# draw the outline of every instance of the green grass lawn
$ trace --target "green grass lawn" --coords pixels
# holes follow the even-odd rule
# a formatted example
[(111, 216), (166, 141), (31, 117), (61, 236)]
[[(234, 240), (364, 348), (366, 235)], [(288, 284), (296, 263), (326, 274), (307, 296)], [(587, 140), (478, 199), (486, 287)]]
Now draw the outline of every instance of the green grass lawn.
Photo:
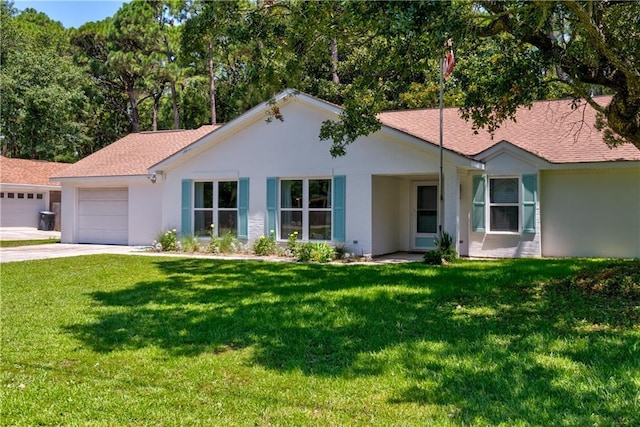
[(57, 243), (60, 243), (60, 239), (51, 238), (49, 239), (25, 240), (8, 240), (0, 241), (0, 248), (5, 247), (13, 247), (28, 246)]
[(438, 268), (421, 264), (379, 265), (311, 265), (249, 261), (106, 255), (3, 264), (1, 268), (1, 425), (218, 425), (222, 426), (305, 425), (420, 425), (640, 425), (640, 261), (550, 260), (466, 261)]

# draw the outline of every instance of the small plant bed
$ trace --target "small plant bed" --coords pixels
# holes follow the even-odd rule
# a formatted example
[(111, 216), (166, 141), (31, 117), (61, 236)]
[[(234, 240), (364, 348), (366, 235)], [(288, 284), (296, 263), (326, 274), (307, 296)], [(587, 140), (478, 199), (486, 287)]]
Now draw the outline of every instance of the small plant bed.
[(368, 258), (355, 256), (346, 252), (344, 246), (334, 246), (326, 242), (302, 242), (298, 240), (298, 232), (290, 233), (284, 246), (276, 240), (275, 234), (272, 230), (268, 236), (262, 236), (254, 242), (250, 247), (240, 241), (231, 233), (225, 233), (221, 238), (215, 234), (215, 227), (212, 223), (210, 233), (205, 239), (192, 236), (179, 237), (176, 229), (168, 230), (158, 235), (152, 243), (151, 250), (157, 252), (163, 252), (220, 255), (287, 258), (299, 262), (313, 262), (317, 263), (367, 261)]

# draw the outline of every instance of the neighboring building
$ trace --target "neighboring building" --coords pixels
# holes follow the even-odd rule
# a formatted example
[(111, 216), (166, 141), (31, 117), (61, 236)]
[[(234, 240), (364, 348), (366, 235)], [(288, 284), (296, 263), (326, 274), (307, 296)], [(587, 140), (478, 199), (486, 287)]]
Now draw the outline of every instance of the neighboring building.
[(39, 227), (40, 211), (52, 211), (59, 209), (61, 198), (61, 188), (59, 182), (51, 182), (49, 178), (54, 175), (60, 174), (70, 164), (35, 160), (17, 159), (0, 156), (0, 227)]
[(423, 251), (432, 249), (442, 221), (443, 230), (453, 235), (460, 255), (483, 257), (585, 256), (640, 257), (640, 150), (629, 144), (610, 149), (593, 126), (596, 112), (587, 105), (574, 110), (568, 100), (544, 102), (518, 112), (517, 121), (506, 123), (492, 136), (482, 131), (475, 135), (470, 124), (460, 118), (457, 109), (444, 110), (443, 201), (438, 200), (440, 162), (438, 110), (414, 110), (382, 113), (382, 129), (351, 144), (345, 157), (333, 158), (329, 155), (330, 142), (318, 140), (321, 122), (338, 118), (340, 107), (289, 89), (276, 97), (276, 105), (285, 120), (267, 122), (274, 105), (265, 102), (223, 126), (205, 126), (196, 130), (132, 134), (69, 167), (55, 178), (62, 183), (63, 202), (62, 241), (67, 242), (148, 245), (162, 231), (175, 228), (183, 234), (206, 234), (212, 221), (219, 233), (229, 231), (250, 242), (273, 231), (283, 242), (292, 231), (298, 231), (302, 240), (319, 240), (342, 244), (355, 253), (378, 255), (398, 251)]

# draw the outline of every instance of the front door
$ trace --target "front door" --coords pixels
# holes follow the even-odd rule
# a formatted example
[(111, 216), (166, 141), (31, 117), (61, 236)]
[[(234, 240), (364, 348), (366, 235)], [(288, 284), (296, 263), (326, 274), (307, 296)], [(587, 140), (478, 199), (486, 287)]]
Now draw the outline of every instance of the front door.
[(438, 186), (437, 182), (424, 181), (426, 182), (414, 182), (412, 193), (412, 216), (411, 220), (412, 224), (412, 235), (411, 242), (413, 250), (424, 251), (436, 248), (434, 240), (438, 233)]

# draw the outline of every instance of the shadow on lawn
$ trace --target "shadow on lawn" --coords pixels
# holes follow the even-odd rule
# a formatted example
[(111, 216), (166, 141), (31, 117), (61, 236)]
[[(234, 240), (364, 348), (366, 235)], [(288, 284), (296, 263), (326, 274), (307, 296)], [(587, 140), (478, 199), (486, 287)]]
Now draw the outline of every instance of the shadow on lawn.
[[(640, 347), (637, 333), (626, 335), (638, 321), (637, 317), (620, 316), (619, 304), (627, 304), (617, 295), (587, 295), (566, 282), (543, 286), (542, 281), (567, 277), (592, 264), (587, 261), (545, 260), (463, 263), (437, 269), (420, 264), (359, 266), (309, 265), (191, 259), (157, 260), (158, 268), (166, 274), (166, 281), (142, 282), (125, 290), (92, 293), (96, 306), (96, 323), (75, 325), (68, 329), (98, 352), (155, 346), (177, 355), (213, 354), (252, 346), (253, 362), (275, 370), (298, 370), (311, 375), (369, 376), (384, 375), (390, 370), (400, 369), (412, 385), (393, 396), (392, 401), (456, 406), (460, 421), (498, 423), (507, 420), (537, 423), (557, 422), (560, 414), (576, 424), (593, 423), (594, 410), (605, 423), (625, 424), (638, 418), (637, 408), (604, 402), (596, 387), (577, 387), (574, 380), (585, 372), (627, 399), (638, 398), (631, 378), (617, 378), (624, 369), (638, 372)], [(605, 321), (612, 327), (600, 327)]]

